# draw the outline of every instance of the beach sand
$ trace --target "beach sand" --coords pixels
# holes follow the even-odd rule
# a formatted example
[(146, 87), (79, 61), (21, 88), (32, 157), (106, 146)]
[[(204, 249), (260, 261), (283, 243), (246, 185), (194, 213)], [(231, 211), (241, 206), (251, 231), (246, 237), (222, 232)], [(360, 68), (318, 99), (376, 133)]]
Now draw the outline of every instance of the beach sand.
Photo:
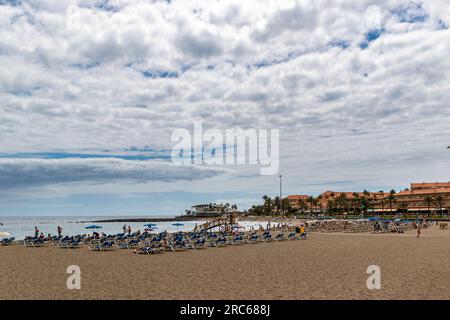
[[(417, 239), (413, 230), (405, 234), (310, 234), (309, 240), (277, 242), (153, 255), (136, 255), (130, 250), (117, 250), (113, 252), (92, 252), (85, 248), (70, 250), (52, 247), (28, 248), (20, 246), (0, 247), (0, 299), (450, 299), (450, 230), (441, 231), (434, 227), (423, 231), (421, 238)], [(78, 265), (81, 269), (81, 290), (68, 290), (66, 286), (68, 276), (65, 269), (70, 265)], [(378, 265), (381, 269), (381, 290), (368, 290), (366, 286), (368, 265)]]

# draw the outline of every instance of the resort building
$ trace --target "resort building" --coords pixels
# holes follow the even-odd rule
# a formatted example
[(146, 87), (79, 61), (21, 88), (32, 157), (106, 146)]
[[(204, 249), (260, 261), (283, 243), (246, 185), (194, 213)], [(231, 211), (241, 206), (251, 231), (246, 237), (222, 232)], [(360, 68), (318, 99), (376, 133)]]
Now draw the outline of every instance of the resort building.
[(377, 192), (345, 192), (327, 191), (318, 196), (318, 200), (320, 207), (324, 209), (335, 207), (339, 207), (347, 209), (350, 208), (360, 208), (361, 206), (362, 199), (366, 199), (366, 201), (372, 205), (377, 205), (383, 199), (387, 197), (387, 193)]
[(445, 187), (448, 183), (435, 183), (431, 184), (411, 184), (411, 189), (400, 192), (395, 195), (396, 202), (395, 204), (398, 211), (405, 213), (422, 213), (426, 212), (435, 213), (441, 213), (448, 212), (450, 205), (450, 185)]
[(215, 204), (209, 203), (211, 204), (201, 204), (192, 206), (192, 210), (188, 211), (187, 212), (188, 215), (205, 217), (220, 216), (226, 213), (228, 208), (224, 205), (220, 204), (219, 205), (214, 203)]
[(333, 212), (349, 213), (354, 212), (365, 212), (379, 214), (389, 214), (404, 213), (419, 214), (424, 213), (441, 214), (450, 212), (450, 182), (423, 182), (421, 183), (411, 183), (410, 188), (392, 195), (388, 192), (353, 192), (327, 191), (314, 198), (307, 195), (290, 195), (287, 198), (292, 209), (316, 213)]
[(309, 208), (308, 199), (309, 201), (310, 196), (306, 195), (289, 195), (287, 198), (292, 209), (300, 210), (302, 209)]
[(450, 182), (439, 182), (429, 183), (424, 182), (420, 183), (411, 183), (411, 189), (412, 191), (423, 190), (437, 189), (450, 188)]

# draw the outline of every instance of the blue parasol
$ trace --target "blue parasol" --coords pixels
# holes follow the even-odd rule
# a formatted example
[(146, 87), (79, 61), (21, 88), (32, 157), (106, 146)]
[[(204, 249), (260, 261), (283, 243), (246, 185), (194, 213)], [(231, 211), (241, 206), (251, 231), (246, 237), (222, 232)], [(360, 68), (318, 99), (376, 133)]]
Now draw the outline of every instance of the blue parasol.
[(91, 225), (84, 228), (87, 229), (100, 229), (103, 227), (101, 226), (95, 225)]
[(146, 224), (144, 224), (144, 226), (152, 228), (150, 227), (152, 227), (156, 226), (156, 224), (150, 223)]
[(177, 227), (177, 232), (179, 228), (179, 226), (184, 226), (184, 224), (180, 223), (176, 223), (172, 224), (172, 225)]
[(101, 226), (95, 225), (91, 225), (84, 228), (87, 229), (100, 229), (103, 227)]

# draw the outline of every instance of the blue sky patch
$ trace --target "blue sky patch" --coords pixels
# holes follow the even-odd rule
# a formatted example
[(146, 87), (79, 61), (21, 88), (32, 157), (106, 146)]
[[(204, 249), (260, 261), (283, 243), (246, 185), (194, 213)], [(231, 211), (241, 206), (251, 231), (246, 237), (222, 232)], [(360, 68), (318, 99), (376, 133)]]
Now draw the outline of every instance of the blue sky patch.
[(176, 78), (178, 77), (178, 73), (173, 71), (156, 71), (148, 70), (142, 72), (142, 75), (147, 78)]
[(171, 159), (170, 153), (166, 153), (149, 155), (145, 155), (139, 154), (135, 155), (109, 154), (102, 154), (76, 153), (54, 152), (38, 152), (34, 153), (27, 153), (5, 154), (0, 154), (0, 158), (12, 158), (19, 159), (17, 158), (28, 159), (68, 159), (72, 158), (83, 159), (99, 159), (112, 158), (126, 160), (137, 160), (135, 161), (153, 160), (157, 159), (162, 160), (167, 160)]
[(393, 10), (392, 9), (392, 14), (398, 16), (400, 23), (422, 23), (429, 19), (429, 15), (420, 3), (411, 2), (406, 5), (402, 5)]
[(368, 31), (364, 36), (365, 40), (359, 44), (361, 49), (366, 49), (369, 45), (372, 42), (376, 40), (383, 34), (384, 30), (385, 29), (375, 29)]
[(0, 0), (0, 5), (7, 5), (16, 6), (21, 4), (23, 2), (20, 0)]
[(438, 24), (438, 30), (447, 30), (448, 28), (448, 26), (443, 20), (439, 19)]
[(332, 47), (338, 47), (344, 49), (348, 49), (346, 48), (350, 47), (350, 42), (346, 40), (331, 40), (328, 45)]
[(95, 5), (95, 7), (101, 10), (109, 12), (113, 12), (114, 13), (119, 11), (121, 9), (117, 6), (113, 5), (107, 0), (103, 0), (101, 1)]

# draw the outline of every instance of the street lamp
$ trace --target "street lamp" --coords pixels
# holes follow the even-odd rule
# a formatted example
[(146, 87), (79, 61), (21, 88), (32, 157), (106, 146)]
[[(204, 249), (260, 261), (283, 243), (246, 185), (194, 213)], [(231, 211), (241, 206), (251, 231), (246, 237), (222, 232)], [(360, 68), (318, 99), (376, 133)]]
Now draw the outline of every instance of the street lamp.
[(282, 197), (282, 175), (279, 175), (280, 181), (280, 213), (283, 214), (283, 210)]

